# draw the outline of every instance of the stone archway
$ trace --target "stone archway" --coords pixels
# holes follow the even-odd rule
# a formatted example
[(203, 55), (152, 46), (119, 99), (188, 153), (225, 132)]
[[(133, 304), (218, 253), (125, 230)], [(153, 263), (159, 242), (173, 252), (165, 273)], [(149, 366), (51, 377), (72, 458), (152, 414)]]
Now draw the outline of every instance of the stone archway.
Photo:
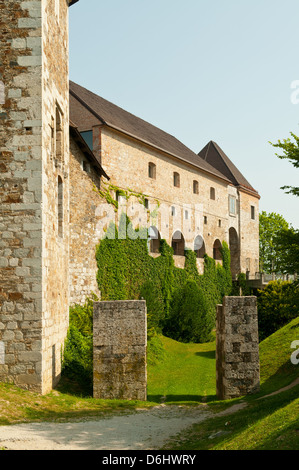
[(184, 256), (185, 254), (185, 240), (183, 234), (178, 230), (173, 234), (172, 239), (172, 246), (174, 253), (175, 256)]
[(151, 253), (157, 254), (160, 253), (160, 244), (161, 238), (160, 234), (158, 230), (155, 226), (151, 226), (148, 230), (149, 251)]
[(222, 259), (222, 252), (221, 254), (222, 245), (219, 239), (216, 239), (213, 246), (213, 256), (214, 260), (219, 261), (223, 260)]
[(231, 273), (234, 279), (240, 272), (240, 255), (239, 242), (239, 238), (237, 232), (235, 228), (231, 227), (229, 230), (229, 246), (231, 257)]
[(201, 235), (197, 235), (194, 241), (194, 249), (197, 258), (204, 258), (204, 256), (206, 252), (205, 243), (203, 238)]

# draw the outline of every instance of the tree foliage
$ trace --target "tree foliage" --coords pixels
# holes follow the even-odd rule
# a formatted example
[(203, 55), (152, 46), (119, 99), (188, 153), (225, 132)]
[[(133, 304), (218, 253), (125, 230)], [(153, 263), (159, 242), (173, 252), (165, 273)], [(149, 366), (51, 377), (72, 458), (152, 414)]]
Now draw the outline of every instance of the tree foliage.
[(281, 249), (281, 243), (279, 243), (279, 237), (281, 233), (287, 231), (289, 227), (288, 222), (279, 214), (273, 212), (269, 213), (262, 211), (259, 218), (260, 238), (259, 246), (260, 248), (260, 268), (261, 272), (273, 273), (280, 272), (284, 256), (284, 250)]
[(299, 285), (295, 283), (279, 280), (270, 282), (263, 291), (259, 291), (258, 300), (258, 315), (260, 340), (262, 340), (269, 336), (299, 315)]
[[(276, 156), (281, 159), (285, 159), (289, 160), (295, 168), (299, 168), (299, 137), (295, 135), (292, 131), (290, 134), (292, 138), (285, 139), (279, 140), (276, 144), (270, 143), (273, 147), (281, 149), (283, 153), (281, 154), (276, 153)], [(299, 187), (288, 186), (286, 185), (281, 188), (289, 194), (292, 194), (299, 197)]]

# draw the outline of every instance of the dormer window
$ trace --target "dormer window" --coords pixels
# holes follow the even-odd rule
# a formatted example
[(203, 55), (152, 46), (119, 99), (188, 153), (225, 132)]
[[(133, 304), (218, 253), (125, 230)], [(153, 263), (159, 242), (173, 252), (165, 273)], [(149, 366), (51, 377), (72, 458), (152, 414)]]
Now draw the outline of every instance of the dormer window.
[(154, 163), (150, 162), (148, 166), (148, 174), (149, 178), (154, 179), (156, 179), (156, 165)]

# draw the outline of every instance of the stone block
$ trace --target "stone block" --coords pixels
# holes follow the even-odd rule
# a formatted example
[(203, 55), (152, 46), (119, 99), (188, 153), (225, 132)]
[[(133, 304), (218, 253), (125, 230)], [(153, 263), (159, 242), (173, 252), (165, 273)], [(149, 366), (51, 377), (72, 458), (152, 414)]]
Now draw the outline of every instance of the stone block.
[(257, 301), (256, 297), (224, 297), (223, 304), (217, 307), (217, 345), (216, 349), (217, 379), (217, 396), (221, 399), (227, 399), (234, 398), (249, 394), (256, 393), (259, 389), (260, 378), (259, 377), (259, 350), (258, 333), (257, 310)]
[(116, 301), (114, 302), (95, 302), (94, 307), (94, 321), (93, 326), (94, 348), (94, 376), (93, 380), (94, 398), (134, 400), (147, 400), (147, 371), (146, 356), (147, 332), (146, 301)]

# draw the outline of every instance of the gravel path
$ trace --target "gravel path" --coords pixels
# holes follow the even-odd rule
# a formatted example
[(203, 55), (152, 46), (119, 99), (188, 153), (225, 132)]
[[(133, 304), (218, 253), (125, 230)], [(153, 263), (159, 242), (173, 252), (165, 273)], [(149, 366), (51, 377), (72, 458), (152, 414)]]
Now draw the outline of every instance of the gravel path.
[(86, 420), (78, 422), (60, 423), (33, 423), (0, 427), (0, 447), (12, 450), (152, 450), (159, 449), (167, 440), (193, 424), (198, 423), (212, 416), (207, 407), (203, 406), (187, 408), (183, 407), (161, 405), (149, 410), (140, 410), (134, 413), (97, 420)]

